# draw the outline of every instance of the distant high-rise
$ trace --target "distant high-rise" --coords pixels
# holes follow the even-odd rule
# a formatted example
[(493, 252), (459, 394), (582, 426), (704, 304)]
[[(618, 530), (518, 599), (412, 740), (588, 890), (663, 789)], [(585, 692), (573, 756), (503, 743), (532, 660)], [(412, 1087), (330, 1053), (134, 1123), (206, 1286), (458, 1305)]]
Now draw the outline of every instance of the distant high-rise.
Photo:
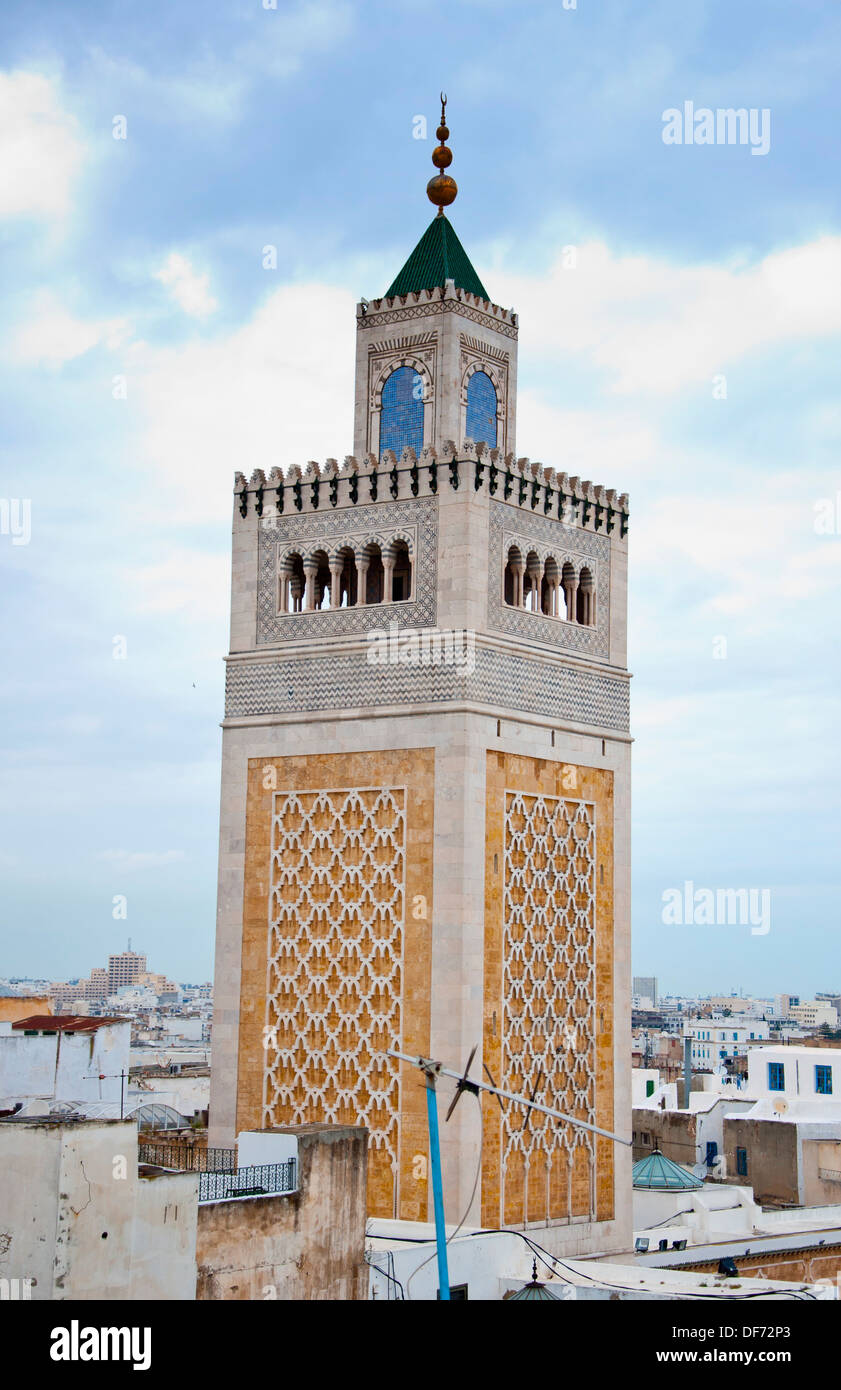
[(139, 975), (146, 973), (147, 963), (145, 955), (127, 950), (121, 953), (109, 955), (108, 962), (108, 994), (114, 994), (121, 988), (135, 983)]
[(633, 995), (642, 998), (646, 998), (651, 1000), (653, 1006), (656, 1007), (658, 1002), (658, 982), (656, 977), (633, 977)]

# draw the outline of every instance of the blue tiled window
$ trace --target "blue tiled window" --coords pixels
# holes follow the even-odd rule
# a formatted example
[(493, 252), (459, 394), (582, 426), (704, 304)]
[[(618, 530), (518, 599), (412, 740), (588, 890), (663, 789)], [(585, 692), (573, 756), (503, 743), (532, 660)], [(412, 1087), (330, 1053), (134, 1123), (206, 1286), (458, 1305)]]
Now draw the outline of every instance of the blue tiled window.
[(497, 396), (493, 383), (488, 375), (481, 371), (477, 371), (469, 378), (467, 392), (466, 436), (476, 442), (483, 441), (490, 447), (497, 447)]
[(832, 1095), (832, 1067), (828, 1065), (815, 1065), (815, 1089), (816, 1093), (824, 1095)]
[(380, 434), (380, 454), (389, 449), (393, 450), (399, 459), (405, 447), (410, 446), (419, 455), (424, 445), (423, 382), (417, 372), (410, 366), (401, 366), (391, 373), (383, 386)]
[(783, 1063), (772, 1062), (768, 1064), (768, 1088), (772, 1091), (783, 1091), (785, 1088), (785, 1069)]

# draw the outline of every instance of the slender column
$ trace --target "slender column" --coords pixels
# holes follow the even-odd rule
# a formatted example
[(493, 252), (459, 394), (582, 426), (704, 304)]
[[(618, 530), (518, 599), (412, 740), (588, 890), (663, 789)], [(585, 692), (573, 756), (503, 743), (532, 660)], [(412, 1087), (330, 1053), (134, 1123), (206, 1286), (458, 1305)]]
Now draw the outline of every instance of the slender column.
[(316, 605), (316, 580), (318, 569), (318, 561), (313, 557), (306, 557), (303, 561), (305, 580), (305, 585), (303, 601), (303, 611), (313, 611)]
[(298, 612), (302, 611), (303, 586), (299, 576), (293, 575), (289, 582), (291, 597), (291, 606), (290, 611), (294, 612)]
[(331, 591), (330, 604), (331, 608), (339, 608), (341, 605), (341, 578), (344, 566), (344, 562), (343, 557), (331, 557), (329, 563), (331, 579)]
[(592, 627), (594, 620), (595, 598), (595, 586), (593, 576), (588, 573), (581, 579), (581, 591), (583, 596), (582, 613), (582, 623)]
[(385, 545), (382, 552), (383, 574), (383, 604), (393, 602), (393, 577), (395, 561), (395, 551), (392, 545)]
[(523, 583), (524, 565), (522, 561), (511, 561), (510, 563), (512, 574), (513, 582), (512, 605), (519, 608), (523, 606)]
[(571, 572), (565, 571), (562, 579), (562, 583), (566, 606), (566, 620), (573, 622), (577, 621), (576, 606), (576, 601), (578, 582), (578, 578), (574, 571)]
[(370, 562), (368, 557), (362, 553), (355, 556), (355, 564), (357, 575), (357, 605), (363, 605), (367, 603), (367, 576)]
[(538, 613), (542, 612), (541, 593), (542, 569), (539, 561), (535, 558), (527, 562), (526, 568), (526, 572), (531, 582), (531, 590), (535, 595), (534, 611)]

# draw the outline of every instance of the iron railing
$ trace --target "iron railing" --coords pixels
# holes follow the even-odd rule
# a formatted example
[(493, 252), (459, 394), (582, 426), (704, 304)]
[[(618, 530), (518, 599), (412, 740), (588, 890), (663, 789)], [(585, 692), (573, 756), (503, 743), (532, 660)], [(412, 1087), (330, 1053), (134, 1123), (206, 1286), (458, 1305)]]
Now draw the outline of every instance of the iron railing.
[(236, 1149), (203, 1148), (154, 1143), (141, 1143), (138, 1147), (138, 1161), (156, 1166), (181, 1170), (214, 1173), (233, 1173), (237, 1171)]
[(296, 1159), (291, 1159), (281, 1163), (240, 1168), (235, 1172), (200, 1172), (198, 1202), (205, 1203), (240, 1197), (291, 1193), (296, 1190)]

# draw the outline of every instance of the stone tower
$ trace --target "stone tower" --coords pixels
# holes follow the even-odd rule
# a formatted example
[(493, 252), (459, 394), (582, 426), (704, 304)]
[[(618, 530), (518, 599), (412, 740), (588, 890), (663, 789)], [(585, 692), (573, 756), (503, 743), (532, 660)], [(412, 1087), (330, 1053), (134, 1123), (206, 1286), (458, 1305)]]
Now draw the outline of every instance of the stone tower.
[[(478, 1042), (477, 1062), (506, 1090), (529, 1094), (585, 1122), (630, 1136), (630, 749), (626, 655), (627, 497), (515, 455), (517, 316), (492, 303), (442, 208), (383, 298), (358, 304), (354, 456), (235, 480), (231, 630), (224, 725), (210, 1143), (231, 1143), (238, 1130), (312, 1121), (365, 1124), (370, 1130), (369, 1208), (372, 1215), (426, 1220), (431, 1204), (424, 1089), (418, 1072), (384, 1057), (387, 1046), (459, 1066)], [(540, 1240), (559, 1254), (628, 1247), (630, 1150), (587, 1131), (484, 1099), (481, 1109), (467, 1096), (441, 1133), (447, 1219), (463, 1215), (482, 1164), (471, 1224), (545, 1227)]]

